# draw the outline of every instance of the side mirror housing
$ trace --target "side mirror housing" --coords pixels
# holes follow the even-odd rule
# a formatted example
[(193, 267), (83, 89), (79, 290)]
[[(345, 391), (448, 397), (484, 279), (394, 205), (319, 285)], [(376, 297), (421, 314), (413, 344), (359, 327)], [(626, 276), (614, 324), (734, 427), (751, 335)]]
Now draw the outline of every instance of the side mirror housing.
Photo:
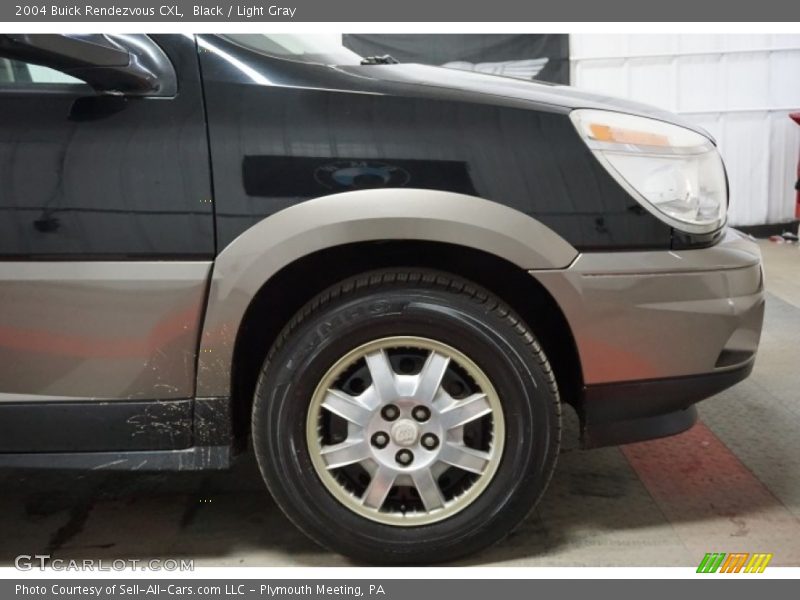
[(161, 48), (146, 35), (110, 34), (106, 35), (96, 34), (87, 35), (69, 34), (0, 34), (0, 52), (3, 56), (56, 69), (84, 81), (99, 93), (135, 96), (148, 96), (171, 97), (177, 93), (177, 79), (173, 66)]

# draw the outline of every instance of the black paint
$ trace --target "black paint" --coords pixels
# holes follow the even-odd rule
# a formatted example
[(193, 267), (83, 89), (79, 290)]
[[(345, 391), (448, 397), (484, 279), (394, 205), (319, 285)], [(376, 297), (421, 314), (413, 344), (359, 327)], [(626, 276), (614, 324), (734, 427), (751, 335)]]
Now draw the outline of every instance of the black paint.
[[(567, 114), (576, 106), (615, 108), (664, 117), (663, 113), (623, 101), (613, 103), (572, 90), (511, 79), (416, 65), (327, 66), (270, 57), (216, 36), (201, 36), (201, 64), (208, 111), (220, 250), (260, 219), (309, 198), (341, 192), (372, 187), (426, 188), (468, 193), (510, 206), (542, 221), (579, 249), (670, 248), (671, 228), (652, 216), (612, 179), (579, 138)], [(376, 166), (405, 172), (380, 184), (377, 178), (348, 185), (326, 185), (319, 170), (338, 166), (343, 170), (360, 166), (367, 171)]]
[(178, 72), (179, 94), (174, 98), (105, 97), (96, 94), (88, 85), (15, 86), (0, 83), (0, 258), (100, 258), (213, 257), (214, 237), (208, 150), (197, 55), (194, 41), (183, 36), (153, 36), (166, 52)]

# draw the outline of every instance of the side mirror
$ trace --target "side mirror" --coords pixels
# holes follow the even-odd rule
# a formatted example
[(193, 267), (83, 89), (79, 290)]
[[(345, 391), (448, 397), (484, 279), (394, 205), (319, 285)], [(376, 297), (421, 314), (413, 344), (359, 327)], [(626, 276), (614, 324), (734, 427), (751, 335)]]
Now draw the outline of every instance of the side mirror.
[(140, 34), (132, 35), (22, 34), (2, 34), (0, 38), (0, 55), (52, 68), (84, 81), (99, 93), (139, 96), (174, 96), (177, 92), (177, 78), (173, 67), (163, 50), (148, 37)]

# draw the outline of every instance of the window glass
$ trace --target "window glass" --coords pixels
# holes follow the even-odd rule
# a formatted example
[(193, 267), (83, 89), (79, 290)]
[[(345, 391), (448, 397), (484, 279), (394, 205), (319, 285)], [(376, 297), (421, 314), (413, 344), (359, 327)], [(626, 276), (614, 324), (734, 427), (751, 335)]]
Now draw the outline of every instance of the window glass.
[(0, 87), (35, 87), (39, 85), (71, 85), (82, 84), (82, 81), (59, 71), (46, 67), (0, 57)]

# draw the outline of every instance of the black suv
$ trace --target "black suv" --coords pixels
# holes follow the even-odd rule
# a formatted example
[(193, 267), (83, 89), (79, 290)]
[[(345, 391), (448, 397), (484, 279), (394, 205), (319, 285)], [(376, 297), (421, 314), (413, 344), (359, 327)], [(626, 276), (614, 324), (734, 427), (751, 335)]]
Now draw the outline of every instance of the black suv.
[(559, 87), (359, 56), (312, 36), (246, 35), (0, 35), (0, 466), (148, 470), (222, 469), (251, 442), (269, 491), (294, 523), (320, 543), (361, 560), (396, 563), (441, 561), (473, 552), (503, 537), (531, 510), (546, 487), (558, 455), (563, 404), (577, 410), (585, 447), (634, 441), (681, 432), (696, 421), (694, 403), (745, 378), (753, 366), (763, 315), (762, 270), (757, 246), (726, 227), (726, 170), (708, 133), (656, 109)]

